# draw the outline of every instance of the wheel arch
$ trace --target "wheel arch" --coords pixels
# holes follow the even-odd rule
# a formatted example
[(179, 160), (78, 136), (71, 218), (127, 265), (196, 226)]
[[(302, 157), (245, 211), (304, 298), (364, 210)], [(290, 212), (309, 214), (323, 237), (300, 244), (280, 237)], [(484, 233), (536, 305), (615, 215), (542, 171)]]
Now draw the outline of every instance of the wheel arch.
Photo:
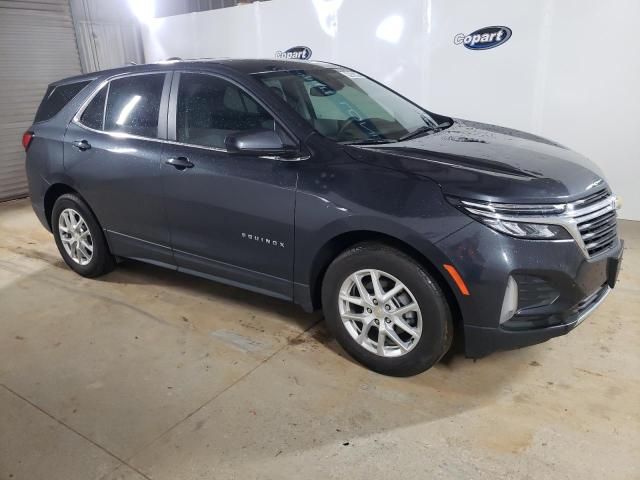
[(66, 183), (59, 182), (51, 185), (49, 187), (45, 193), (43, 203), (44, 203), (45, 215), (50, 230), (52, 230), (52, 213), (56, 200), (61, 196), (67, 194), (72, 194), (78, 196), (85, 204), (93, 216), (101, 229), (102, 227), (100, 221), (91, 207), (84, 197), (75, 189)]
[(344, 251), (359, 243), (366, 242), (374, 242), (381, 243), (398, 250), (409, 256), (426, 270), (436, 281), (444, 293), (452, 313), (456, 334), (463, 332), (462, 323), (462, 312), (457, 298), (452, 287), (438, 267), (435, 258), (430, 258), (414, 246), (407, 242), (385, 233), (367, 230), (356, 230), (339, 234), (327, 241), (317, 252), (311, 264), (310, 279), (309, 285), (312, 305), (314, 309), (319, 309), (321, 305), (321, 293), (324, 276), (330, 264)]

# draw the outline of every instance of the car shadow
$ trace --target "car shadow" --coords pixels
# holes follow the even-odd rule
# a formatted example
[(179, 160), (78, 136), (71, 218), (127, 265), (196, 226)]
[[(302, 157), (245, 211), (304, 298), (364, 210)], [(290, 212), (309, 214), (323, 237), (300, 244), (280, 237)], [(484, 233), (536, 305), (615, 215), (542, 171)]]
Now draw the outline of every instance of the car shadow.
[[(326, 327), (321, 310), (309, 313), (294, 303), (220, 283), (207, 279), (133, 260), (125, 260), (112, 272), (95, 280), (101, 282), (124, 285), (154, 285), (167, 290), (176, 289), (183, 293), (187, 292), (191, 295), (200, 296), (214, 302), (221, 301), (250, 309), (265, 315), (277, 315), (287, 322), (305, 327), (311, 331), (302, 339), (291, 338), (290, 344), (295, 345), (308, 341), (315, 342), (334, 354), (361, 368), (365, 368), (349, 356), (335, 340)], [(456, 370), (468, 367), (478, 361), (466, 357), (464, 351), (464, 340), (460, 333), (456, 332), (451, 348), (434, 368), (454, 374)], [(512, 351), (496, 352), (488, 357), (493, 361), (501, 357), (509, 358), (522, 355), (517, 349)], [(491, 388), (490, 384), (486, 387)]]
[(268, 315), (273, 314), (286, 318), (290, 323), (304, 325), (317, 322), (322, 318), (320, 312), (308, 313), (298, 306), (292, 303), (266, 295), (231, 286), (204, 278), (142, 262), (127, 259), (119, 264), (113, 272), (95, 279), (95, 281), (119, 285), (152, 285), (164, 289), (168, 292), (175, 288), (182, 294), (204, 298), (210, 301), (223, 301), (228, 304), (252, 308)]
[[(468, 359), (456, 348), (428, 372), (409, 378), (383, 377), (354, 362), (328, 333), (320, 312), (308, 313), (288, 302), (136, 261), (124, 261), (113, 272), (94, 280), (77, 276), (64, 265), (51, 242), (16, 247), (19, 242), (1, 240), (0, 268), (19, 278), (0, 287), (0, 300), (13, 320), (0, 327), (0, 350), (6, 342), (26, 366), (16, 363), (13, 367), (39, 375), (57, 362), (62, 365), (99, 363), (100, 377), (115, 391), (128, 392), (116, 405), (137, 412), (162, 412), (170, 404), (165, 396), (144, 395), (143, 378), (148, 383), (148, 369), (159, 368), (153, 383), (163, 383), (162, 359), (186, 356), (192, 363), (180, 361), (179, 369), (194, 369), (197, 362), (211, 362), (223, 370), (215, 373), (234, 387), (205, 409), (213, 396), (196, 408), (199, 414), (184, 413), (184, 429), (176, 428), (175, 435), (202, 437), (202, 446), (216, 438), (225, 424), (244, 424), (247, 414), (263, 422), (248, 429), (215, 452), (194, 449), (193, 456), (224, 462), (227, 447), (257, 458), (285, 452), (313, 450), (324, 444), (342, 443), (381, 432), (446, 418), (496, 402), (501, 392), (527, 372), (531, 358), (540, 359), (540, 348), (498, 353), (477, 362)], [(160, 338), (174, 342), (166, 352), (156, 350), (147, 342), (143, 351), (132, 348), (124, 353), (106, 353), (70, 346), (54, 360), (43, 354), (38, 360), (22, 349), (37, 341), (21, 332), (23, 324), (48, 353), (58, 351), (55, 335), (66, 328), (81, 328), (76, 339), (84, 345), (95, 341), (95, 335), (126, 336), (128, 344), (135, 345), (137, 332), (149, 328)], [(56, 404), (63, 415), (74, 404), (73, 391), (83, 392), (87, 380), (82, 368), (70, 368), (61, 373), (70, 393), (61, 393), (55, 385), (29, 383), (27, 376), (5, 369), (5, 379), (15, 379), (31, 391), (29, 396), (44, 407)], [(91, 425), (101, 424), (101, 436), (114, 442), (126, 437), (126, 431), (111, 431), (109, 415), (117, 415), (119, 409), (105, 410), (85, 400), (83, 421), (75, 426), (91, 438)], [(86, 295), (96, 314), (109, 320), (109, 325), (86, 328), (82, 318), (67, 319), (64, 308), (81, 295)], [(232, 330), (259, 347), (270, 342), (269, 352), (233, 350), (229, 355), (218, 347), (221, 341), (238, 339), (227, 333)], [(56, 290), (48, 296), (60, 304), (55, 309), (25, 304), (25, 297), (40, 303), (39, 295), (47, 289)], [(151, 415), (138, 421), (151, 431), (161, 419)], [(296, 427), (306, 425), (313, 434), (295, 434), (295, 442), (287, 443)], [(238, 361), (246, 373), (229, 375), (223, 369), (233, 369)], [(172, 329), (155, 328), (143, 318), (150, 318)], [(121, 371), (129, 359), (145, 367), (133, 365), (126, 374)], [(228, 336), (210, 337), (223, 329)], [(210, 343), (208, 357), (200, 355)], [(287, 412), (287, 422), (282, 422), (282, 409)], [(188, 390), (182, 398), (195, 397)], [(144, 438), (130, 444), (143, 445)], [(126, 455), (139, 453), (136, 447)]]

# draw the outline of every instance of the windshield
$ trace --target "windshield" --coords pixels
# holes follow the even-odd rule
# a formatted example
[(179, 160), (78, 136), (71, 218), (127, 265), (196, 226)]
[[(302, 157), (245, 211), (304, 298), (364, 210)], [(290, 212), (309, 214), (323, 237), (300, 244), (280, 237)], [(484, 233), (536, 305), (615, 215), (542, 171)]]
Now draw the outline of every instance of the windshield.
[(397, 141), (420, 134), (436, 131), (450, 125), (436, 122), (429, 114), (392, 91), (356, 72), (341, 67), (336, 69), (318, 68), (262, 73), (253, 75), (283, 99), (307, 121), (316, 131), (335, 141), (343, 143), (377, 143)]

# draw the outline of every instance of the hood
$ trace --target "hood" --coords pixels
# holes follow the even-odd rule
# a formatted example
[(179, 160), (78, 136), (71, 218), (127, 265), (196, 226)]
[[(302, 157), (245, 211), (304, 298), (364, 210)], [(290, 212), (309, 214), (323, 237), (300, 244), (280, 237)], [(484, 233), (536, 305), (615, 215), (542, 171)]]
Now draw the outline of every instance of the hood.
[(445, 194), (496, 202), (532, 203), (537, 202), (570, 201), (601, 189), (607, 186), (597, 166), (582, 156), (556, 143), (528, 133), (487, 124), (455, 119), (452, 126), (440, 132), (397, 143), (364, 146), (349, 146), (349, 153), (359, 160), (427, 177), (440, 184)]

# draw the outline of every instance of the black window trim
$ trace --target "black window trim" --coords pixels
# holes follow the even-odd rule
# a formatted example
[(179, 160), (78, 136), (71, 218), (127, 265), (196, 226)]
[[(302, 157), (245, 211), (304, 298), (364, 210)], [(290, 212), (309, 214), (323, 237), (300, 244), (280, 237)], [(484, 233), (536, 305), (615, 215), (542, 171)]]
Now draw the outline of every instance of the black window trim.
[(298, 151), (298, 156), (294, 158), (289, 158), (285, 159), (280, 157), (267, 155), (259, 157), (264, 159), (288, 161), (296, 161), (307, 160), (311, 156), (302, 151), (302, 142), (268, 105), (267, 105), (255, 94), (246, 87), (236, 80), (226, 75), (205, 70), (184, 70), (175, 70), (173, 77), (169, 98), (168, 119), (168, 132), (166, 143), (174, 145), (203, 149), (232, 155), (233, 153), (224, 148), (179, 142), (177, 140), (177, 107), (178, 91), (181, 74), (196, 74), (212, 76), (228, 82), (236, 86), (270, 114), (274, 120), (287, 134), (296, 144)]
[[(120, 74), (109, 77), (103, 80), (83, 103), (72, 119), (72, 123), (86, 130), (96, 133), (104, 134), (116, 138), (125, 138), (152, 141), (162, 143), (170, 143), (167, 139), (167, 110), (169, 91), (171, 85), (173, 70), (160, 70), (155, 71), (128, 73)], [(160, 102), (160, 106), (158, 120), (158, 137), (149, 137), (122, 132), (104, 130), (106, 118), (106, 108), (108, 100), (108, 96), (111, 82), (118, 79), (144, 75), (152, 75), (155, 74), (161, 74), (165, 75)], [(81, 118), (85, 110), (97, 94), (105, 87), (108, 89), (103, 113), (103, 119), (102, 130), (98, 130), (85, 125), (81, 122)]]
[[(103, 113), (101, 125), (100, 131), (105, 131), (106, 118), (108, 99), (110, 91), (111, 83), (112, 82), (108, 82), (104, 88), (106, 88), (104, 103), (103, 108)], [(96, 97), (99, 92), (100, 92), (101, 88), (96, 94)]]

